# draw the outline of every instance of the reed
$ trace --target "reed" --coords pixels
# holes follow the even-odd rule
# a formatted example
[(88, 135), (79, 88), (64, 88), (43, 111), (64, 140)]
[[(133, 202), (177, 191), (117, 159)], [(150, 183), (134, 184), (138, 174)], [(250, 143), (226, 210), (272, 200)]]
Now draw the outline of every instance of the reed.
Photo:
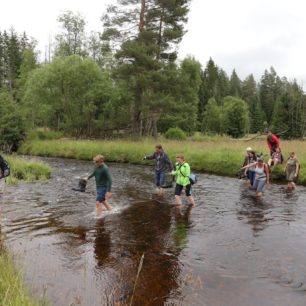
[(34, 159), (28, 160), (22, 159), (12, 155), (13, 156), (5, 156), (5, 158), (8, 162), (10, 166), (11, 171), (11, 175), (6, 178), (6, 184), (10, 185), (18, 183), (19, 181), (23, 181), (30, 182), (38, 180), (46, 180), (50, 177), (51, 173), (51, 169), (49, 165), (40, 161)]
[(47, 304), (33, 301), (25, 291), (23, 285), (20, 271), (16, 271), (12, 259), (0, 245), (0, 306), (31, 306), (45, 305)]
[[(265, 139), (254, 139), (250, 141), (240, 141), (231, 139), (224, 137), (211, 137), (197, 137), (196, 140), (191, 139), (183, 141), (174, 141), (163, 139), (156, 140), (148, 138), (143, 139), (139, 141), (125, 140), (110, 140), (106, 141), (96, 140), (71, 140), (67, 139), (53, 140), (34, 140), (25, 142), (20, 149), (19, 153), (32, 155), (56, 157), (71, 158), (85, 160), (91, 160), (94, 155), (101, 154), (105, 156), (107, 161), (114, 162), (126, 162), (138, 164), (150, 164), (151, 162), (142, 160), (144, 155), (153, 152), (155, 144), (161, 143), (168, 154), (173, 161), (176, 153), (183, 153), (190, 164), (192, 169), (209, 173), (235, 177), (243, 161), (246, 147), (250, 146), (259, 153), (262, 152), (267, 160), (269, 156), (268, 148)], [(287, 158), (291, 150), (296, 152), (301, 164), (301, 170), (298, 182), (300, 184), (306, 185), (306, 142), (296, 140), (294, 141), (282, 141), (281, 144), (283, 155)], [(275, 178), (284, 170), (284, 165), (280, 165), (273, 171)]]

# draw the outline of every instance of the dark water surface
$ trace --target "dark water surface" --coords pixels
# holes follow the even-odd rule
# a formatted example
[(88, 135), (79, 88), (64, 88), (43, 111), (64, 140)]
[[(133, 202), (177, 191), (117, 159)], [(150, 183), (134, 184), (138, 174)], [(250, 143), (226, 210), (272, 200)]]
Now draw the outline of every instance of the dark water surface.
[(282, 185), (273, 185), (267, 190), (262, 200), (256, 200), (253, 195), (240, 180), (201, 174), (193, 192), (198, 206), (191, 210), (185, 204), (180, 211), (175, 208), (171, 189), (161, 201), (156, 201), (152, 191), (152, 168), (125, 164), (109, 164), (113, 179), (113, 193), (110, 202), (114, 209), (113, 213), (105, 213), (105, 217), (96, 219), (94, 179), (90, 181), (86, 193), (73, 192), (71, 187), (77, 187), (77, 177), (82, 176), (92, 169), (92, 163), (59, 159), (46, 159), (54, 169), (53, 176), (49, 182), (26, 184), (7, 188), (1, 203), (2, 212), (1, 223), (8, 247), (17, 256), (17, 260), (25, 272), (25, 279), (29, 289), (38, 297), (45, 293), (52, 305), (127, 305), (130, 301), (141, 256), (144, 252), (144, 260), (136, 288), (133, 305), (194, 305), (259, 306), (306, 305), (306, 189), (300, 186), (294, 194), (287, 194)]

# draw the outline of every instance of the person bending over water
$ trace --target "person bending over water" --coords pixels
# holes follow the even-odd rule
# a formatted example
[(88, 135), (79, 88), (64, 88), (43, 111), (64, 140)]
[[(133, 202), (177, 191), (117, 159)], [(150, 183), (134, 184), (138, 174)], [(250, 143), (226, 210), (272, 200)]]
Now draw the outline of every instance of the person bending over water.
[(256, 162), (252, 164), (250, 164), (244, 167), (241, 168), (244, 169), (255, 166), (255, 180), (252, 188), (256, 190), (256, 196), (261, 198), (263, 190), (266, 183), (269, 184), (269, 170), (268, 166), (264, 163), (264, 161), (262, 157), (258, 157)]
[(87, 180), (91, 179), (89, 178), (95, 177), (96, 185), (96, 190), (97, 194), (96, 201), (96, 205), (97, 213), (100, 213), (102, 210), (102, 202), (108, 211), (112, 210), (112, 209), (107, 200), (111, 195), (111, 193), (112, 179), (107, 166), (104, 162), (104, 156), (100, 155), (98, 155), (92, 159), (95, 165), (95, 168), (93, 172), (86, 178), (83, 179)]
[(297, 179), (299, 171), (300, 165), (299, 167), (299, 162), (295, 153), (296, 152), (290, 152), (288, 160), (287, 160), (285, 168), (286, 178), (288, 182), (288, 189), (291, 190), (295, 189), (296, 188), (295, 183), (294, 181)]
[(176, 179), (175, 196), (175, 200), (176, 206), (180, 206), (182, 204), (181, 201), (181, 193), (184, 188), (185, 188), (185, 193), (189, 204), (193, 206), (194, 207), (195, 206), (195, 202), (193, 197), (191, 194), (191, 185), (189, 177), (191, 172), (189, 164), (185, 161), (184, 155), (180, 154), (176, 154), (176, 170), (171, 171), (171, 175), (175, 175), (177, 177)]
[(144, 160), (155, 160), (155, 183), (157, 187), (159, 196), (160, 194), (161, 196), (164, 192), (165, 179), (166, 173), (170, 172), (173, 168), (172, 163), (169, 158), (167, 154), (164, 151), (161, 145), (160, 144), (155, 146), (155, 151), (152, 155), (148, 155), (144, 156)]

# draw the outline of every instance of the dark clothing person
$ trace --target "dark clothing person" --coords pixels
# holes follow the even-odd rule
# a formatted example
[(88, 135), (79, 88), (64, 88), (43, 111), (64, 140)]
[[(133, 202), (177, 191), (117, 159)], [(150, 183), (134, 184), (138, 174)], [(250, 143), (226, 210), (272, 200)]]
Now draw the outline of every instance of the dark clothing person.
[(152, 154), (152, 155), (145, 156), (144, 159), (151, 160), (155, 160), (155, 183), (157, 187), (161, 187), (164, 186), (165, 182), (165, 175), (167, 172), (171, 172), (173, 168), (172, 163), (169, 158), (167, 154), (161, 149)]

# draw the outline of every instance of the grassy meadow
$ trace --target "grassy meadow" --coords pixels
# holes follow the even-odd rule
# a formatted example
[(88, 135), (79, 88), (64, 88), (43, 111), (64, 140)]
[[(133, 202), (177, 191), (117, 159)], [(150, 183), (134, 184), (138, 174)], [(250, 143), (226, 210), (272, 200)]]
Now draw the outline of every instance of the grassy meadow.
[[(178, 141), (162, 139), (157, 140), (151, 139), (144, 139), (140, 141), (122, 140), (72, 140), (66, 139), (44, 140), (30, 140), (23, 144), (18, 153), (24, 154), (42, 156), (70, 158), (85, 160), (92, 160), (93, 156), (99, 154), (103, 154), (108, 162), (125, 162), (139, 164), (152, 164), (152, 161), (143, 161), (143, 155), (153, 153), (155, 144), (161, 143), (173, 162), (177, 153), (183, 153), (190, 164), (193, 170), (234, 177), (237, 173), (243, 161), (246, 147), (251, 147), (258, 153), (262, 152), (265, 156), (266, 162), (269, 157), (269, 151), (264, 137), (248, 141), (244, 140), (235, 140), (224, 137), (198, 137), (183, 141)], [(306, 142), (302, 141), (287, 141), (281, 140), (281, 148), (286, 160), (290, 151), (296, 152), (301, 164), (301, 170), (298, 182), (306, 186)], [(273, 177), (278, 178), (284, 168), (284, 164), (273, 169)]]

